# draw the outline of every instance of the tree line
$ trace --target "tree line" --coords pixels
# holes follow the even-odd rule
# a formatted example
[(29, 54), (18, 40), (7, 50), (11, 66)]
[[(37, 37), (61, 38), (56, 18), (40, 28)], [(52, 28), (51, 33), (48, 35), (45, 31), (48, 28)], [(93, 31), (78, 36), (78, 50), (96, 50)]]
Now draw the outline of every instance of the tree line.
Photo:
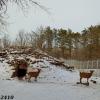
[(70, 29), (66, 29), (68, 30), (62, 28), (60, 29), (50, 28), (49, 26), (44, 28), (45, 27), (41, 27), (35, 32), (33, 31), (29, 33), (24, 31), (25, 30), (21, 30), (16, 37), (17, 38), (13, 41), (10, 41), (10, 39), (8, 35), (6, 33), (4, 36), (1, 40), (1, 42), (0, 44), (3, 44), (3, 48), (8, 48), (10, 47), (23, 49), (21, 48), (27, 48), (31, 47), (33, 50), (36, 49), (40, 49), (50, 54), (51, 55), (56, 57), (59, 58), (61, 57), (67, 59), (87, 60), (95, 60), (100, 58), (100, 25), (94, 25), (96, 26), (91, 26), (87, 28), (86, 28), (81, 32), (74, 32)]

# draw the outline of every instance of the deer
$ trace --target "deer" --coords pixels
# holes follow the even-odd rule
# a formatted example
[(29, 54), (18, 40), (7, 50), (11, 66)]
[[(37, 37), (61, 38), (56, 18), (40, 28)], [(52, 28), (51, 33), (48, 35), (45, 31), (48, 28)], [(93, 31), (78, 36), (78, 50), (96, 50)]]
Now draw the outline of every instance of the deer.
[(27, 78), (29, 83), (30, 82), (32, 77), (36, 78), (35, 79), (35, 81), (37, 81), (37, 77), (38, 77), (41, 71), (41, 69), (37, 68), (37, 71), (29, 71), (25, 77), (26, 80)]
[(91, 78), (92, 75), (94, 71), (92, 70), (89, 71), (91, 72), (80, 72), (80, 83), (82, 83), (82, 78), (87, 78), (87, 83), (90, 83), (88, 82), (89, 78)]

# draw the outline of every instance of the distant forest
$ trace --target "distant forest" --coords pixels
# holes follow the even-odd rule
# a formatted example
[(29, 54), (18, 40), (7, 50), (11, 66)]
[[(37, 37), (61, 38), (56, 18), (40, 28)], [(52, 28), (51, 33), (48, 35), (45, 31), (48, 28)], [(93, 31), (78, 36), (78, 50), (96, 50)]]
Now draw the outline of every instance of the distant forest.
[(10, 48), (23, 49), (27, 48), (38, 49), (42, 50), (46, 52), (50, 55), (59, 58), (71, 59), (82, 60), (95, 60), (100, 58), (100, 25), (94, 25), (96, 26), (91, 26), (87, 28), (86, 28), (79, 33), (80, 32), (74, 32), (70, 29), (66, 29), (68, 30), (62, 28), (60, 29), (53, 29), (49, 27), (50, 26), (44, 28), (44, 27), (41, 26), (36, 32), (33, 31), (29, 33), (24, 31), (24, 30), (19, 31), (19, 33), (17, 35), (15, 40), (13, 41), (12, 42), (8, 35), (9, 34), (5, 34), (2, 38), (0, 42), (1, 50)]

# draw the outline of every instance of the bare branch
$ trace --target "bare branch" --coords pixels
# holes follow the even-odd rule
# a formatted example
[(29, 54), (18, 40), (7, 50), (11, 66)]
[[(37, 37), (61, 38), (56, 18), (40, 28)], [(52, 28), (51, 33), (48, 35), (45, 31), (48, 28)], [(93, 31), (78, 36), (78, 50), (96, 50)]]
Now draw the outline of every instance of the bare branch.
[(8, 23), (5, 21), (4, 16), (1, 16), (0, 14), (0, 32), (3, 32), (4, 34), (4, 31), (7, 31), (7, 27), (6, 29)]
[(2, 26), (3, 27), (6, 26), (7, 22), (6, 24), (5, 20), (3, 20), (3, 17), (1, 17), (2, 16), (4, 16), (2, 15), (6, 13), (8, 5), (7, 6), (8, 2), (12, 2), (17, 4), (21, 9), (24, 13), (26, 11), (30, 8), (29, 7), (33, 6), (33, 4), (37, 6), (49, 14), (50, 14), (50, 13), (47, 8), (42, 5), (39, 3), (33, 0), (0, 0), (0, 26), (0, 30)]
[(46, 7), (42, 5), (38, 2), (31, 0), (28, 0), (33, 3), (31, 4), (34, 4), (38, 6), (43, 10), (49, 14), (50, 14), (49, 9), (48, 11), (48, 7), (47, 9)]
[[(9, 2), (13, 2), (17, 4), (23, 11), (29, 7), (30, 5), (31, 3), (31, 5), (34, 4), (38, 6), (43, 10), (49, 14), (50, 14), (50, 13), (47, 8), (40, 4), (40, 3), (33, 0), (0, 0), (0, 12), (4, 13), (7, 11), (7, 3)], [(0, 14), (1, 14), (2, 13), (0, 13)]]

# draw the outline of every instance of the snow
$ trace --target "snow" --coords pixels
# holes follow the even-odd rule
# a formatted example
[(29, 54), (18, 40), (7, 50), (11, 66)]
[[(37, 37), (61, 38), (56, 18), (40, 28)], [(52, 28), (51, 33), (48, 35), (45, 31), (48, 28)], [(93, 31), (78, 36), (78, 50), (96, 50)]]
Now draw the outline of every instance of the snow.
[[(30, 83), (25, 80), (23, 81), (19, 81), (17, 78), (9, 80), (12, 73), (11, 69), (12, 67), (7, 64), (5, 59), (3, 62), (0, 62), (0, 95), (14, 95), (14, 99), (12, 100), (100, 100), (100, 78), (98, 77), (94, 77), (90, 78), (97, 81), (97, 84), (93, 84), (90, 80), (90, 85), (88, 86), (77, 84), (75, 83), (79, 81), (79, 71), (77, 70), (72, 71), (72, 72), (67, 70), (63, 68), (58, 66), (52, 65), (45, 59), (44, 58), (43, 62), (39, 62), (34, 64), (30, 66), (30, 68), (33, 67), (33, 68), (37, 66), (38, 65), (42, 70), (38, 78), (38, 80), (39, 81), (35, 82), (33, 77)], [(35, 60), (36, 59), (31, 57), (31, 59)], [(9, 58), (12, 59), (11, 54)]]

